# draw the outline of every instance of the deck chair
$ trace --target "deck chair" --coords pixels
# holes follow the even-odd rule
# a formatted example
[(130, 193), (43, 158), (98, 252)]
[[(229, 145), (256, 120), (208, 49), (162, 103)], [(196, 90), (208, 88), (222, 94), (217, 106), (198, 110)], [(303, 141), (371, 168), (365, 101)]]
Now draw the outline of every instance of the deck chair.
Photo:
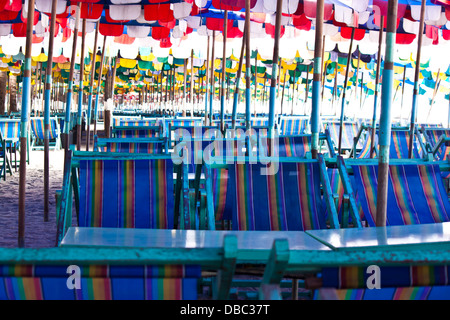
[(67, 283), (68, 279), (67, 265), (47, 265), (43, 262), (30, 265), (17, 264), (0, 266), (0, 300), (196, 300), (198, 296), (198, 280), (201, 275), (201, 267), (194, 265), (164, 265), (160, 266), (150, 265), (80, 265), (81, 276), (80, 281), (80, 289), (68, 289)]
[[(432, 223), (449, 221), (450, 203), (443, 186), (438, 164), (390, 164), (389, 171), (387, 225), (403, 225)], [(382, 273), (389, 274), (383, 279), (393, 279), (393, 283), (383, 282), (380, 290), (373, 290), (361, 289), (366, 287), (365, 283), (360, 282), (365, 278), (363, 268), (347, 267), (324, 269), (325, 286), (340, 288), (337, 292), (339, 299), (421, 299), (439, 296), (443, 291), (450, 297), (450, 289), (440, 286), (446, 284), (437, 275), (442, 273), (444, 267), (425, 267), (387, 268), (382, 268)], [(359, 195), (359, 201), (366, 221), (369, 227), (375, 227), (376, 201), (378, 169), (378, 165), (355, 164), (351, 166), (354, 176), (354, 186)], [(415, 275), (421, 272), (420, 279)], [(426, 277), (427, 273), (434, 276)]]
[(293, 135), (297, 135), (306, 134), (308, 129), (309, 123), (309, 117), (280, 117), (279, 130), (280, 135), (286, 135), (288, 136)]
[[(250, 164), (248, 157), (243, 163), (238, 162), (228, 165), (226, 204), (231, 208), (231, 229), (241, 231), (300, 231), (325, 228), (339, 228), (336, 211), (331, 195), (331, 191), (323, 159), (320, 155), (319, 160), (305, 160), (284, 158), (280, 160), (278, 172), (272, 175), (262, 175), (261, 171), (268, 167), (261, 163)], [(211, 183), (207, 186), (208, 210), (212, 210), (214, 200), (212, 196)], [(213, 218), (212, 212), (207, 212), (208, 220)], [(214, 166), (205, 165), (206, 173)], [(320, 192), (321, 184), (324, 191), (323, 199)], [(324, 216), (327, 211), (329, 216)]]
[[(10, 155), (9, 157), (9, 161), (12, 162), (12, 157), (14, 153), (14, 166), (17, 171), (17, 151), (20, 147), (20, 119), (2, 119), (0, 122), (0, 130), (2, 133), (2, 138), (6, 148)], [(29, 151), (27, 147), (27, 163), (29, 163)], [(30, 143), (27, 136), (27, 144)]]
[[(357, 123), (353, 122), (343, 122), (343, 126), (341, 142), (341, 150), (352, 150), (353, 146), (354, 139), (358, 134), (359, 127)], [(339, 140), (340, 122), (327, 122), (325, 127), (329, 130), (331, 138), (334, 143), (336, 149), (339, 145)], [(362, 142), (358, 142), (356, 148), (361, 150), (362, 146)]]
[[(30, 122), (33, 135), (34, 139), (32, 141), (31, 147), (35, 150), (39, 149), (43, 150), (43, 143), (45, 136), (45, 129), (44, 120), (43, 116), (38, 118), (31, 118)], [(57, 118), (50, 118), (50, 127), (49, 134), (50, 146), (55, 150), (59, 150), (61, 145), (60, 138), (60, 129), (59, 124)]]
[[(290, 136), (278, 136), (278, 144), (274, 144), (278, 149), (278, 156), (283, 157), (290, 157), (305, 158), (309, 156), (311, 151), (311, 139), (312, 135), (308, 134), (302, 134), (304, 135)], [(327, 153), (330, 158), (335, 157), (334, 149), (327, 131), (325, 134), (319, 134), (319, 147), (320, 145), (319, 153)], [(267, 139), (260, 139), (260, 143), (267, 149)]]
[(174, 224), (173, 177), (173, 166), (170, 159), (134, 160), (80, 160), (80, 201), (79, 226), (127, 228), (157, 228), (172, 229)]
[[(391, 134), (389, 156), (392, 159), (405, 159), (409, 158), (409, 145), (410, 133), (409, 129), (403, 127), (399, 128), (393, 127), (391, 130)], [(355, 144), (364, 141), (359, 153), (357, 153), (357, 149), (354, 144), (352, 154), (356, 154), (356, 158), (370, 158), (371, 132), (369, 127), (364, 126), (361, 131), (366, 131), (364, 135), (362, 132), (357, 135), (357, 143), (355, 140)], [(421, 159), (426, 157), (426, 152), (419, 140), (420, 138), (416, 129), (415, 135), (413, 153), (413, 159)], [(374, 159), (378, 153), (378, 128), (375, 135), (374, 152)], [(365, 139), (363, 141), (362, 138), (365, 134)]]
[[(431, 149), (435, 149), (438, 144), (439, 139), (443, 136), (450, 137), (450, 129), (438, 128), (428, 128), (422, 127), (421, 130), (425, 138), (427, 143)], [(446, 144), (442, 144), (438, 147), (437, 151), (433, 152), (435, 160), (446, 160), (450, 151)]]

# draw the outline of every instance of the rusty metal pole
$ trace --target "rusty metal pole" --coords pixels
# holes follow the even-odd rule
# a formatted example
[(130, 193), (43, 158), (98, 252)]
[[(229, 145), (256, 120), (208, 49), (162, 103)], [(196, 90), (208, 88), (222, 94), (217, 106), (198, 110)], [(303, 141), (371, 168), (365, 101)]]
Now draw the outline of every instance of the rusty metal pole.
[(91, 63), (91, 70), (88, 101), (87, 123), (87, 132), (86, 151), (89, 151), (90, 141), (90, 127), (92, 108), (93, 85), (95, 73), (95, 68), (97, 49), (98, 32), (99, 28), (99, 22), (97, 22), (96, 25), (96, 29), (95, 34), (93, 51)]
[(86, 26), (86, 19), (83, 19), (82, 30), (81, 56), (80, 65), (79, 85), (78, 100), (77, 126), (77, 150), (80, 151), (81, 149), (82, 127), (82, 115), (83, 95), (84, 65), (85, 46)]

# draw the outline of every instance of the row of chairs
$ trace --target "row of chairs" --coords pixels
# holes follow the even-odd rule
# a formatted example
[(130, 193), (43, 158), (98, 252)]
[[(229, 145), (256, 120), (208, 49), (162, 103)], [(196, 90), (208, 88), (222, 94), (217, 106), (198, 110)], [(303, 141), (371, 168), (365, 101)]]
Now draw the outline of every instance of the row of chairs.
[[(235, 149), (232, 154), (232, 163), (211, 164), (206, 162), (203, 154), (201, 163), (195, 163), (195, 178), (193, 182), (187, 175), (193, 171), (186, 165), (175, 167), (170, 165), (174, 159), (167, 155), (139, 155), (135, 153), (115, 153), (75, 154), (71, 178), (78, 210), (78, 222), (80, 226), (138, 227), (149, 228), (219, 229), (225, 225), (234, 230), (305, 230), (328, 228), (374, 226), (374, 209), (376, 202), (377, 164), (366, 160), (354, 160), (330, 157), (332, 152), (328, 150), (328, 159), (321, 157), (317, 160), (307, 159), (309, 154), (305, 146), (309, 145), (311, 136), (306, 135), (298, 137), (283, 137), (285, 157), (277, 160), (278, 170), (271, 175), (262, 175), (260, 171), (267, 167), (259, 163), (252, 164), (247, 150), (267, 148), (259, 137), (256, 145), (251, 145), (249, 138), (242, 141), (244, 155), (241, 163), (236, 163)], [(391, 164), (388, 207), (393, 209), (388, 218), (388, 225), (400, 225), (448, 221), (449, 208), (448, 199), (442, 184), (440, 168), (449, 169), (442, 163), (419, 160), (414, 163), (404, 163), (400, 160)], [(181, 155), (191, 159), (200, 156), (184, 145), (181, 149)], [(214, 148), (212, 155), (216, 156), (223, 148)], [(152, 141), (139, 141), (145, 144), (162, 144)], [(164, 178), (153, 180), (152, 172)], [(65, 230), (58, 227), (60, 240)], [(162, 192), (154, 195), (157, 186)], [(59, 215), (67, 216), (63, 209)], [(102, 141), (98, 138), (97, 143), (102, 146)], [(295, 158), (290, 150), (296, 150)], [(121, 151), (131, 152), (126, 147)], [(161, 187), (162, 180), (168, 183)], [(114, 151), (106, 147), (103, 151)], [(182, 136), (175, 139), (178, 143)], [(260, 162), (265, 159), (256, 157)], [(152, 205), (160, 206), (156, 210)], [(170, 179), (175, 174), (176, 180)]]

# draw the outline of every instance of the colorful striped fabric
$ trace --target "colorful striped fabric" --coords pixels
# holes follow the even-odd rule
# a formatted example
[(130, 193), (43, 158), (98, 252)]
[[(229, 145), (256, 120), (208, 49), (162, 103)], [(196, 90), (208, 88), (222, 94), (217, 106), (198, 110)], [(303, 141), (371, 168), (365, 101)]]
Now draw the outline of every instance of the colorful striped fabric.
[(269, 124), (268, 120), (267, 118), (264, 118), (260, 119), (251, 119), (250, 121), (250, 125), (251, 127), (258, 126), (268, 126)]
[[(36, 137), (41, 140), (44, 140), (44, 131), (45, 133), (44, 127), (45, 129), (44, 122), (44, 118), (31, 118), (31, 128), (34, 135)], [(50, 132), (49, 130), (50, 135), (49, 138), (51, 139), (55, 139), (59, 136), (57, 118), (50, 118)]]
[(134, 153), (139, 153), (158, 154), (162, 154), (164, 149), (163, 144), (159, 143), (139, 142), (133, 143), (135, 142), (106, 142), (106, 146), (99, 147), (99, 150), (103, 152), (111, 152)]
[(144, 126), (142, 127), (149, 126), (154, 126), (159, 125), (159, 121), (155, 119), (151, 119), (153, 120), (119, 120), (118, 126)]
[(139, 128), (135, 127), (132, 129), (113, 129), (113, 131), (115, 135), (115, 137), (120, 138), (144, 138), (159, 137), (159, 134), (160, 130), (158, 129), (152, 129), (143, 127)]
[(19, 138), (20, 136), (20, 121), (19, 119), (17, 120), (0, 120), (0, 130), (2, 133), (3, 138)]
[[(81, 289), (68, 289), (67, 284), (67, 266), (17, 266), (6, 266), (11, 272), (0, 274), (0, 300), (183, 300), (197, 300), (197, 285), (198, 279), (201, 275), (201, 267), (190, 265), (186, 266), (180, 265), (156, 266), (80, 266), (81, 276)], [(15, 268), (22, 269), (27, 267), (29, 272), (14, 272)], [(0, 266), (0, 270), (6, 267)]]
[(308, 127), (309, 122), (309, 118), (295, 118), (283, 117), (280, 122), (280, 135), (294, 135), (305, 134)]
[[(410, 132), (406, 130), (393, 130), (391, 131), (390, 154), (390, 158), (395, 159), (404, 159), (409, 158), (408, 153), (409, 155), (409, 146)], [(417, 146), (417, 141), (415, 141), (413, 152), (413, 158), (420, 159), (419, 150)]]
[(311, 151), (311, 135), (305, 135), (301, 136), (293, 136), (279, 137), (278, 150), (278, 155), (281, 157), (299, 157), (303, 158), (306, 157), (306, 154)]
[(260, 170), (267, 167), (262, 164), (235, 164), (229, 166), (228, 190), (233, 190), (231, 201), (233, 205), (232, 220), (232, 229), (237, 230), (305, 230), (325, 228), (325, 217), (322, 211), (322, 200), (320, 196), (320, 188), (319, 167), (316, 161), (298, 163), (279, 163), (278, 172), (274, 174), (262, 175)]
[[(358, 124), (356, 123), (343, 122), (343, 126), (341, 144), (341, 149), (353, 149), (353, 139), (357, 136), (359, 128)], [(329, 129), (330, 135), (336, 147), (338, 147), (339, 143), (339, 138), (340, 122), (327, 122), (327, 128)], [(359, 140), (357, 145), (357, 149), (362, 149), (362, 142), (363, 141)]]
[[(442, 181), (438, 165), (389, 165), (388, 198), (387, 225), (406, 225), (413, 224), (442, 222), (449, 221), (450, 205)], [(378, 166), (368, 165), (366, 166), (352, 166), (355, 177), (355, 191), (360, 195), (359, 199), (362, 206), (365, 218), (370, 226), (375, 226), (376, 201), (378, 170)]]
[(173, 195), (173, 164), (171, 159), (152, 159), (150, 160), (80, 160), (80, 205), (79, 226), (84, 227), (146, 228), (173, 229), (173, 210), (174, 206)]
[[(360, 152), (356, 156), (356, 158), (362, 159), (365, 158), (370, 158), (370, 151), (372, 138), (370, 129), (367, 133), (366, 138), (365, 138)], [(376, 150), (378, 142), (378, 137), (375, 133), (374, 140), (374, 144)], [(375, 151), (373, 156), (375, 159), (377, 155)]]

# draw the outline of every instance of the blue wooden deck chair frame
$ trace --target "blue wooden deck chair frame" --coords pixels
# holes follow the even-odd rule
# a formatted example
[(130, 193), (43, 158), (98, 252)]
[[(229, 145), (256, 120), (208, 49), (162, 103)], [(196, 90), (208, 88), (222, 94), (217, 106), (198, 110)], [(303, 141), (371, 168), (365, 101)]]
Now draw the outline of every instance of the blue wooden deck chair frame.
[[(445, 138), (442, 137), (450, 137), (450, 129), (442, 128), (431, 128), (422, 126), (420, 130), (425, 139), (426, 143), (426, 147), (429, 152), (431, 152), (436, 160), (446, 160), (449, 151), (447, 148), (447, 143), (445, 143)], [(440, 141), (441, 137), (443, 139), (444, 140)]]
[[(65, 154), (65, 164), (63, 182), (57, 215), (57, 243), (58, 245), (72, 223), (72, 199), (74, 199), (78, 225), (83, 226), (88, 226), (130, 228), (172, 228), (179, 225), (187, 229), (194, 228), (196, 222), (191, 220), (188, 199), (189, 194), (187, 176), (187, 171), (182, 164), (173, 164), (171, 155), (158, 155), (103, 152), (88, 152), (71, 150)], [(175, 172), (177, 177), (175, 183), (172, 179)], [(138, 186), (143, 180), (145, 186)]]
[[(31, 146), (32, 150), (43, 150), (44, 146), (43, 147), (44, 135), (44, 117), (36, 117), (30, 119), (30, 124), (33, 135)], [(58, 118), (52, 117), (50, 120), (50, 137), (49, 135), (50, 142), (49, 146), (55, 150), (59, 150), (61, 146), (60, 135), (61, 131), (59, 125)]]
[[(2, 131), (3, 138), (6, 143), (6, 147), (10, 153), (10, 160), (12, 163), (12, 153), (14, 153), (14, 166), (17, 171), (17, 152), (20, 148), (20, 142), (19, 144), (20, 136), (20, 118), (15, 118), (13, 119), (0, 119), (0, 131)], [(29, 158), (30, 134), (28, 129), (27, 142), (27, 162), (29, 165), (30, 156)]]
[(8, 172), (12, 177), (13, 171), (11, 166), (10, 157), (8, 154), (7, 142), (3, 139), (3, 135), (1, 129), (0, 131), (0, 156), (2, 160), (0, 171), (0, 178), (3, 178), (3, 180), (6, 180), (6, 176)]

